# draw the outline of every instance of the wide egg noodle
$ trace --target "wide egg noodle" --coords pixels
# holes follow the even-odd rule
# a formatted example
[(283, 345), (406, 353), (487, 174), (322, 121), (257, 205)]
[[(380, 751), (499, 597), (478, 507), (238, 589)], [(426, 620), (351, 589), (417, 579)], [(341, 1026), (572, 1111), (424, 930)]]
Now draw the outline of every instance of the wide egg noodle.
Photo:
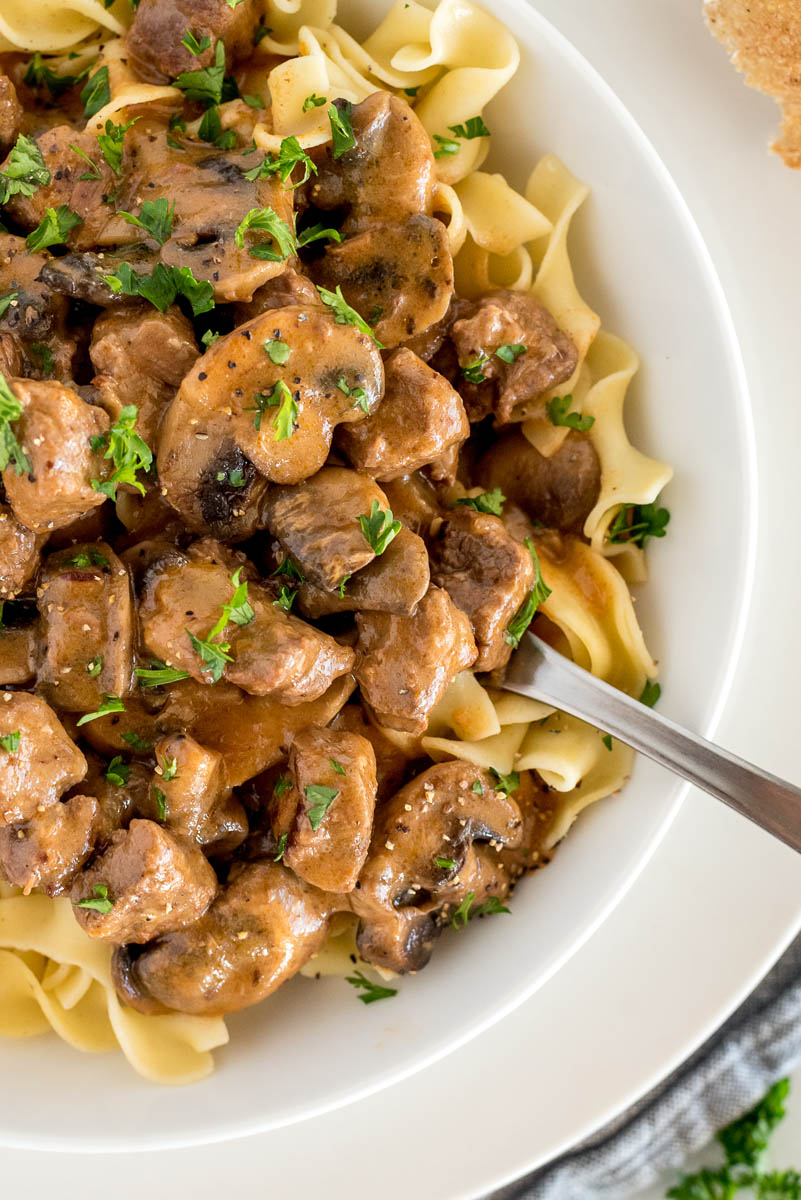
[(119, 0), (107, 10), (101, 0), (3, 0), (0, 10), (0, 52), (18, 51), (56, 53), (69, 49), (94, 34), (99, 28), (117, 35), (124, 33), (131, 10), (127, 0)]

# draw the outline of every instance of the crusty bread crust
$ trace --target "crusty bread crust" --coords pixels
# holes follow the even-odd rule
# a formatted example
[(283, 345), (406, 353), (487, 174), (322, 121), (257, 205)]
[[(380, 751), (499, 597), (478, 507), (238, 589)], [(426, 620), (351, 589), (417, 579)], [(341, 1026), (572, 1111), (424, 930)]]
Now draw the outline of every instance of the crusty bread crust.
[(730, 53), (733, 63), (744, 75), (747, 84), (775, 98), (782, 107), (783, 117), (780, 136), (770, 147), (791, 167), (801, 169), (801, 0), (706, 0), (706, 16), (710, 28)]

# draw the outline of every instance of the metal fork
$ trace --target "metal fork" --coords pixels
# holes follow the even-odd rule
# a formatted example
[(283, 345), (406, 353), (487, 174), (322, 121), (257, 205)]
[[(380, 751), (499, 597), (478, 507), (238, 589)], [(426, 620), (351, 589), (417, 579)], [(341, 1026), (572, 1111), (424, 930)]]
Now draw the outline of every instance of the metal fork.
[(526, 632), (506, 671), (504, 688), (551, 705), (610, 734), (719, 799), (797, 851), (801, 851), (801, 790), (698, 736), (599, 679), (561, 655), (536, 636)]

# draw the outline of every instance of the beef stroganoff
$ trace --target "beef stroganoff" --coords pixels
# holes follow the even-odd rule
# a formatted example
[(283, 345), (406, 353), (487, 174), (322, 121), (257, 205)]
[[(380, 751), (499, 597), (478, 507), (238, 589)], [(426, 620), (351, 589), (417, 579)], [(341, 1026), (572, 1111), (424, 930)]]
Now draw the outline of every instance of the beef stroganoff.
[(619, 790), (631, 771), (632, 752), (599, 729), (502, 689), (504, 667), (528, 627), (586, 668), (648, 704), (658, 693), (655, 669), (634, 614), (629, 585), (645, 581), (644, 543), (664, 534), (669, 514), (656, 502), (672, 471), (630, 445), (622, 412), (637, 358), (580, 297), (568, 253), (569, 224), (588, 191), (553, 154), (535, 164), (523, 195), (484, 165), (491, 150), (491, 101), (519, 67), (516, 42), (495, 18), (462, 0), (444, 0), (433, 10), (399, 0), (363, 43), (337, 24), (334, 0), (5, 0), (0, 13), (0, 217), (0, 599), (0, 1034), (22, 1037), (52, 1029), (81, 1050), (121, 1049), (138, 1072), (163, 1083), (202, 1078), (227, 1035), (223, 1016), (263, 1000), (294, 975), (340, 974), (366, 1004), (392, 997), (403, 975), (426, 966), (441, 932), (505, 914), (519, 877), (546, 864), (582, 808)]

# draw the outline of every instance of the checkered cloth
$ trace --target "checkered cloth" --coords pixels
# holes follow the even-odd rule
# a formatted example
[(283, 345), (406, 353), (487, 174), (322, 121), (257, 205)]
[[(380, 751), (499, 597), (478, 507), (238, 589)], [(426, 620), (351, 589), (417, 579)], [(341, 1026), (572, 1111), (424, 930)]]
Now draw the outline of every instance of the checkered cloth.
[(677, 1070), (630, 1109), (574, 1149), (526, 1177), (493, 1193), (490, 1200), (621, 1200), (648, 1186), (665, 1170), (680, 1169), (690, 1154), (706, 1146), (715, 1133), (750, 1109), (776, 1080), (801, 1063), (801, 940), (799, 936), (759, 986), (725, 1024)]

